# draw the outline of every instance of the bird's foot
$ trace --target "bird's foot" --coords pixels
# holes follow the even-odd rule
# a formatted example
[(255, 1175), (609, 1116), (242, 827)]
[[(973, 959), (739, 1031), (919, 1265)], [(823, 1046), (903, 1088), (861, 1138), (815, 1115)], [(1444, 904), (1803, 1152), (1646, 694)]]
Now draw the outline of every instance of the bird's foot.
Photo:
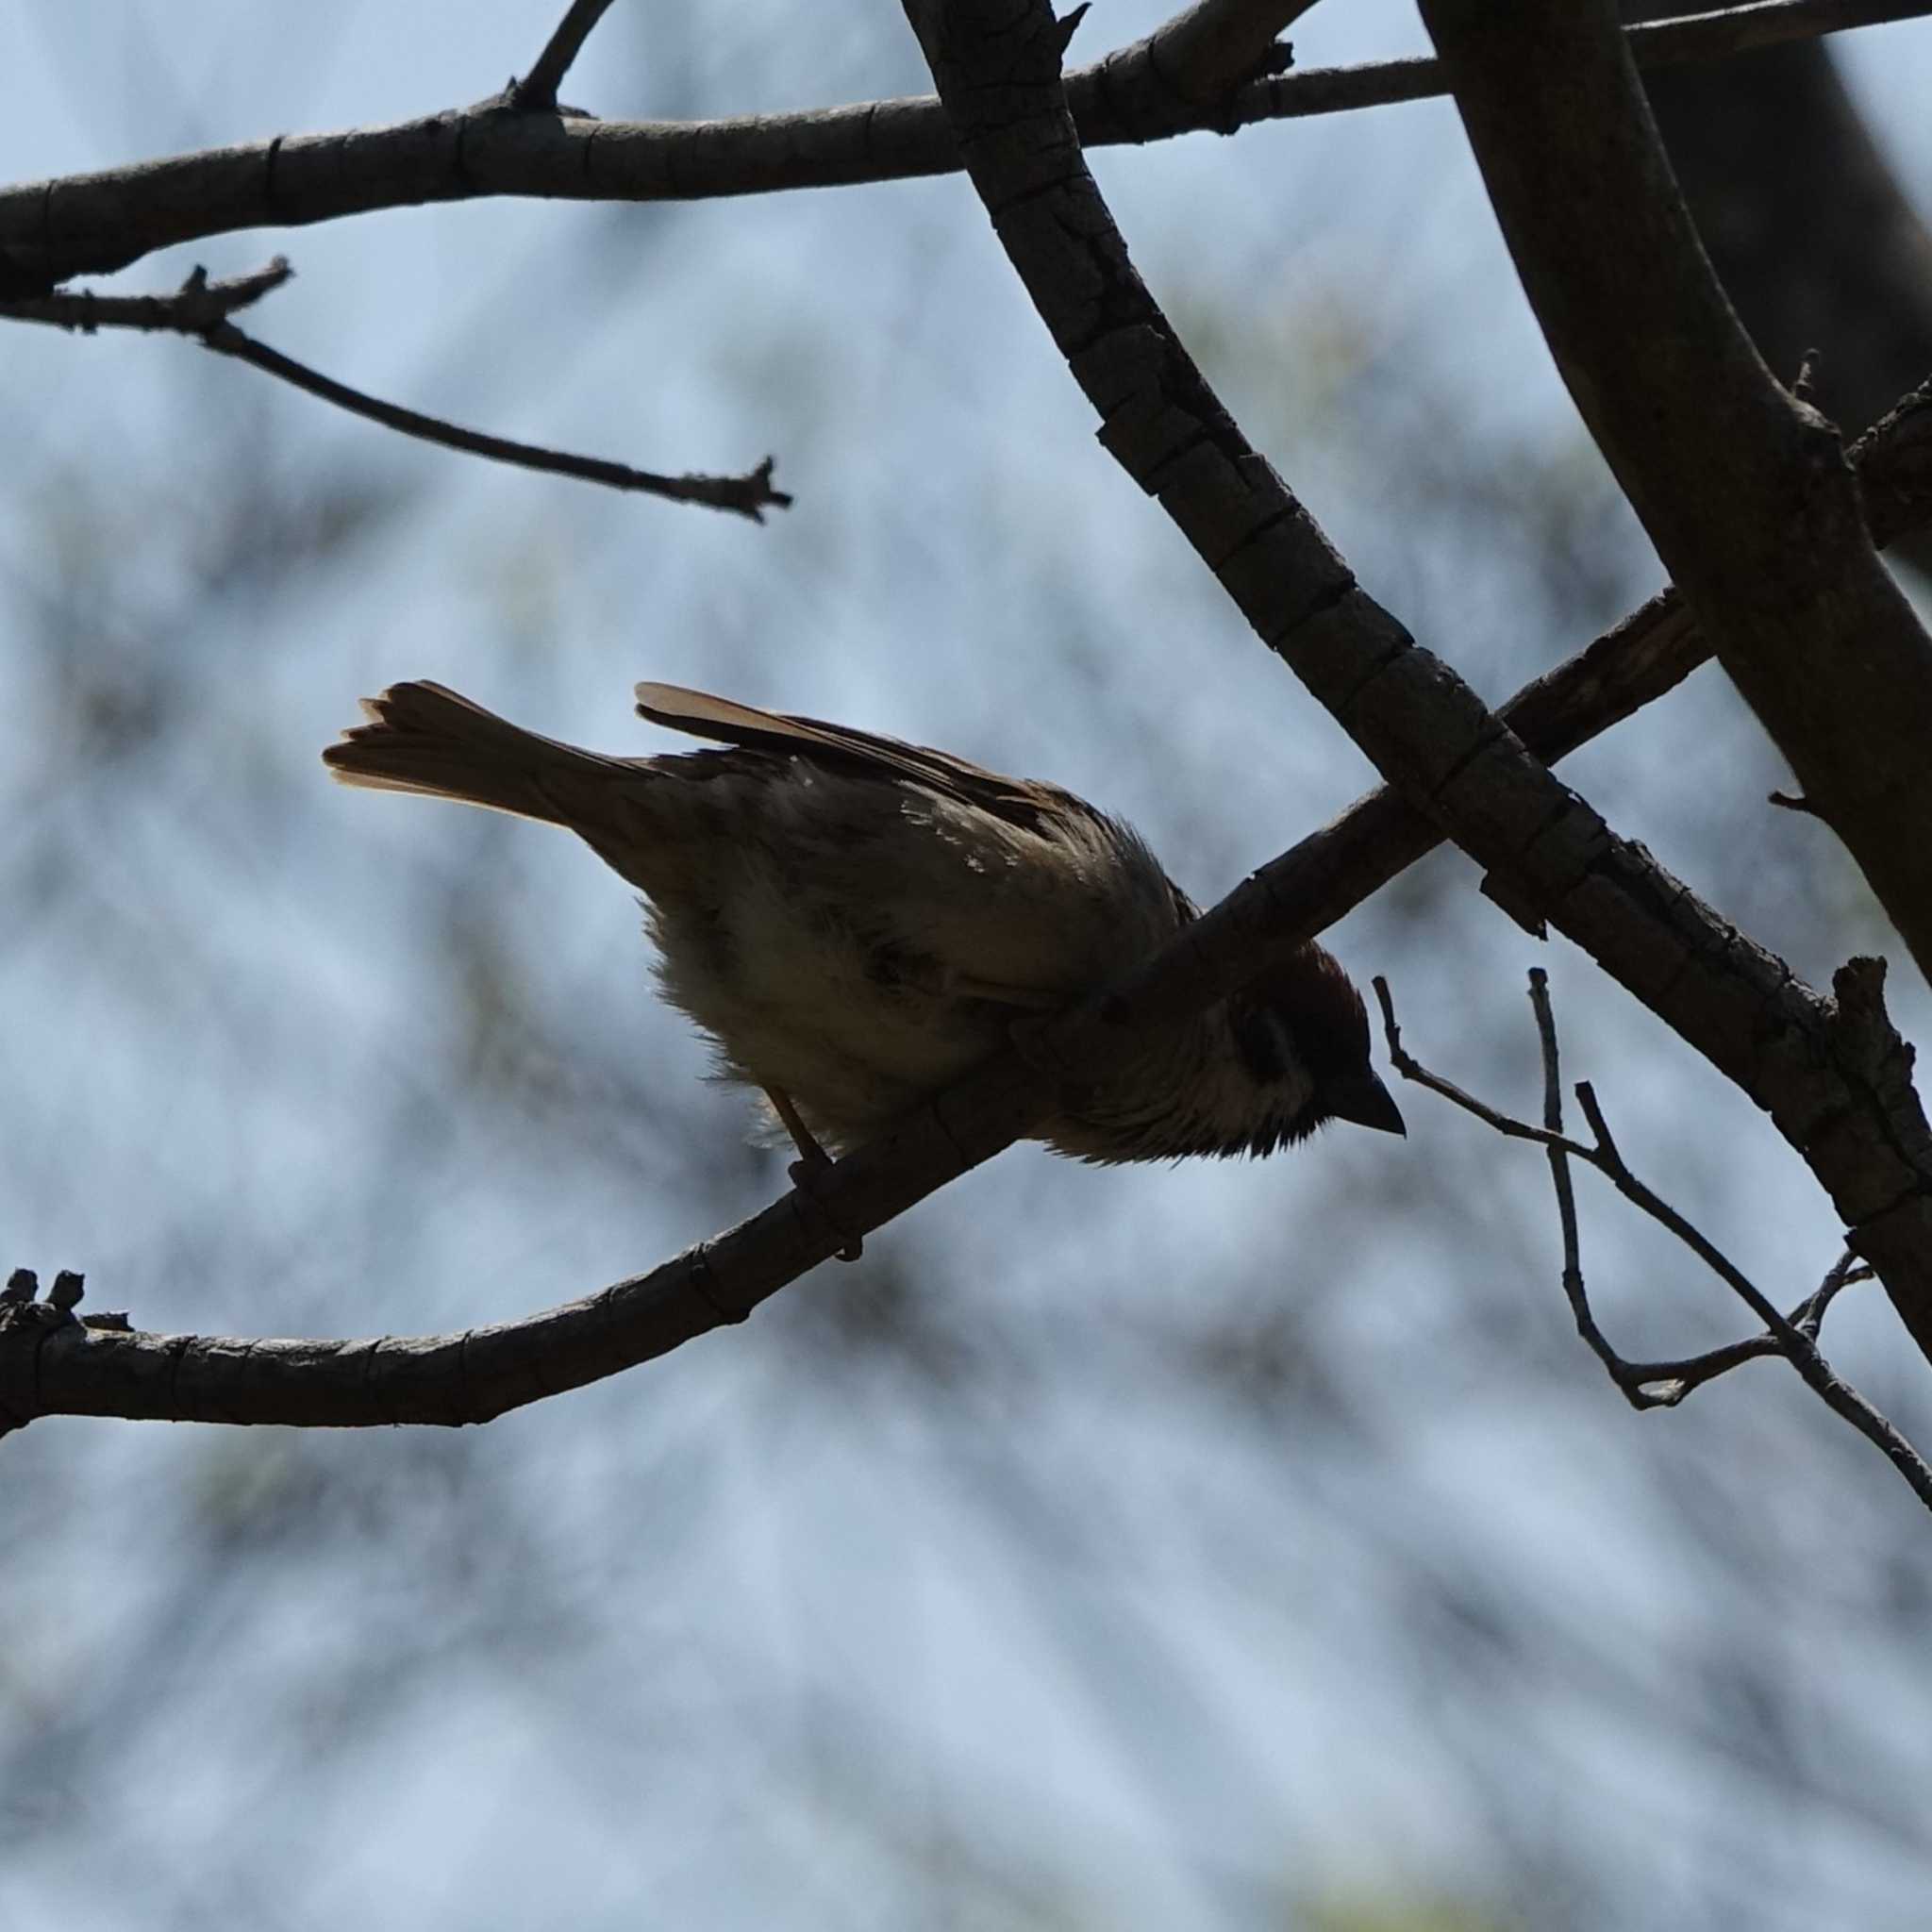
[(767, 1096), (798, 1150), (801, 1158), (790, 1164), (788, 1174), (802, 1200), (808, 1203), (813, 1212), (841, 1241), (837, 1257), (847, 1262), (857, 1261), (862, 1255), (862, 1238), (847, 1235), (825, 1205), (820, 1182), (834, 1164), (802, 1118), (789, 1095), (777, 1088), (766, 1088)]
[(821, 1149), (816, 1151), (816, 1158), (803, 1158), (790, 1164), (787, 1174), (802, 1199), (808, 1203), (812, 1210), (843, 1242), (837, 1252), (837, 1257), (848, 1263), (858, 1261), (862, 1256), (862, 1238), (846, 1236), (826, 1206), (820, 1189), (822, 1179), (833, 1164)]

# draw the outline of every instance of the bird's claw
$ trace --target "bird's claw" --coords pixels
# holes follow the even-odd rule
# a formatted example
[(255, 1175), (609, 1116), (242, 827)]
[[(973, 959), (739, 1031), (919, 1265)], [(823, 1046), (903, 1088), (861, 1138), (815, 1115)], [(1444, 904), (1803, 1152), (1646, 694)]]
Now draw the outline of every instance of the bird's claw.
[(803, 1158), (789, 1164), (788, 1174), (801, 1199), (810, 1204), (812, 1210), (842, 1241), (836, 1257), (849, 1263), (858, 1261), (862, 1256), (862, 1237), (845, 1235), (827, 1208), (820, 1191), (820, 1180), (833, 1166), (828, 1158), (820, 1151), (815, 1158)]

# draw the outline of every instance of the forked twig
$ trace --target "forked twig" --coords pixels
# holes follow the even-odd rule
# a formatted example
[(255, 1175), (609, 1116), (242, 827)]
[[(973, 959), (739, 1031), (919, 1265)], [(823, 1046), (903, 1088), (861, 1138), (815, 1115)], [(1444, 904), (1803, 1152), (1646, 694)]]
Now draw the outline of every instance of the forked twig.
[[(1701, 1231), (1633, 1174), (1620, 1153), (1590, 1082), (1579, 1082), (1574, 1090), (1595, 1141), (1589, 1146), (1563, 1133), (1558, 1043), (1544, 970), (1535, 967), (1529, 974), (1529, 995), (1536, 1012), (1544, 1074), (1544, 1125), (1540, 1128), (1495, 1109), (1422, 1066), (1402, 1045), (1388, 982), (1378, 974), (1373, 983), (1381, 1008), (1391, 1062), (1404, 1077), (1436, 1092), (1507, 1137), (1542, 1144), (1550, 1162), (1563, 1243), (1562, 1285), (1579, 1333), (1633, 1408), (1672, 1407), (1702, 1385), (1751, 1359), (1782, 1355), (1820, 1398), (1880, 1449), (1928, 1508), (1932, 1508), (1932, 1468), (1890, 1421), (1835, 1371), (1817, 1347), (1817, 1337), (1827, 1308), (1843, 1288), (1872, 1277), (1872, 1269), (1847, 1250), (1815, 1289), (1786, 1316)], [(1632, 1361), (1622, 1357), (1601, 1331), (1590, 1305), (1580, 1260), (1580, 1239), (1569, 1162), (1579, 1159), (1604, 1174), (1619, 1192), (1686, 1244), (1747, 1304), (1764, 1325), (1763, 1332), (1697, 1356), (1671, 1360)]]

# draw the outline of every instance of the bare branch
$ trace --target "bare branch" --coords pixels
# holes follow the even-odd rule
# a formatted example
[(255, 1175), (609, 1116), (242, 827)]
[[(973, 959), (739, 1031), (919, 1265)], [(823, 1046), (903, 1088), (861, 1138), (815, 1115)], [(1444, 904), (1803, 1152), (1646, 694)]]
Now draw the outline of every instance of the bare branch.
[(1632, 1174), (1616, 1145), (1590, 1082), (1578, 1082), (1575, 1094), (1596, 1139), (1589, 1159), (1623, 1194), (1688, 1246), (1742, 1299), (1793, 1359), (1802, 1363), (1801, 1337), (1796, 1329), (1717, 1247), (1676, 1210)]
[[(818, 110), (687, 123), (620, 122), (518, 112), (501, 94), (482, 103), (387, 127), (278, 138), (0, 190), (0, 293), (40, 293), (77, 275), (115, 272), (159, 247), (264, 225), (299, 225), (384, 208), (505, 194), (608, 201), (687, 200), (933, 175), (959, 168), (958, 150), (940, 103), (931, 95)], [(1069, 96), (1085, 145), (1133, 143), (1439, 95), (1447, 91), (1435, 61), (1415, 59), (1261, 77), (1224, 98), (1189, 99), (1160, 62), (1190, 14), (1068, 77)], [(1758, 5), (1629, 29), (1641, 66), (1663, 65), (1924, 13), (1932, 0), (1761, 0)]]
[[(1633, 1174), (1613, 1141), (1590, 1082), (1579, 1083), (1575, 1091), (1596, 1139), (1588, 1148), (1562, 1136), (1557, 1037), (1544, 973), (1533, 968), (1530, 979), (1543, 1057), (1545, 1125), (1541, 1131), (1497, 1111), (1431, 1074), (1402, 1049), (1388, 982), (1378, 974), (1374, 983), (1383, 1015), (1392, 1065), (1400, 1072), (1512, 1138), (1541, 1141), (1547, 1148), (1556, 1183), (1564, 1250), (1563, 1284), (1579, 1333), (1629, 1402), (1638, 1409), (1676, 1405), (1695, 1387), (1761, 1355), (1782, 1354), (1820, 1398), (1874, 1444), (1892, 1463), (1928, 1509), (1932, 1509), (1932, 1470), (1897, 1427), (1834, 1370), (1816, 1345), (1818, 1328), (1832, 1299), (1860, 1273), (1857, 1257), (1848, 1251), (1826, 1275), (1823, 1284), (1786, 1318), (1695, 1225)], [(1567, 1164), (1574, 1158), (1603, 1173), (1620, 1193), (1691, 1249), (1765, 1324), (1765, 1333), (1679, 1362), (1629, 1362), (1605, 1339), (1591, 1310), (1581, 1271), (1577, 1224)]]
[[(1552, 1140), (1545, 1147), (1557, 1206), (1563, 1253), (1561, 1284), (1578, 1333), (1632, 1404), (1641, 1404), (1641, 1389), (1626, 1379), (1625, 1366), (1594, 1320), (1581, 1267), (1579, 1224), (1570, 1167), (1570, 1148)], [(1560, 1135), (1563, 1126), (1559, 1049), (1545, 971), (1540, 967), (1529, 971), (1530, 996), (1538, 1026), (1544, 1074), (1543, 1126), (1551, 1136)], [(1375, 988), (1387, 1026), (1392, 1033), (1395, 1018), (1385, 980), (1377, 976)]]
[(558, 108), (558, 89), (583, 44), (610, 5), (612, 0), (574, 0), (528, 75), (512, 82), (507, 92), (508, 106), (519, 113), (563, 111)]
[(167, 295), (101, 295), (90, 291), (57, 290), (45, 295), (0, 299), (0, 317), (45, 324), (90, 335), (106, 326), (200, 335), (293, 278), (293, 271), (286, 257), (278, 255), (258, 271), (212, 281), (200, 270), (194, 271), (176, 291)]
[(1848, 1249), (1833, 1265), (1817, 1290), (1794, 1309), (1789, 1319), (1792, 1326), (1815, 1340), (1822, 1327), (1824, 1317), (1839, 1294), (1847, 1287), (1875, 1278), (1873, 1270)]
[[(1843, 841), (1927, 977), (1932, 979), (1932, 770), (1925, 758), (1925, 721), (1932, 718), (1932, 641), (1873, 546), (1835, 428), (1775, 381), (1740, 324), (1702, 249), (1652, 120), (1612, 0), (1424, 0), (1423, 12), (1455, 86), (1457, 104), (1524, 289), (1578, 408), (1672, 575), (1697, 612), (1725, 670), (1797, 774), (1807, 807)], [(1579, 223), (1591, 231), (1590, 246), (1575, 246)]]
[(172, 296), (97, 296), (89, 291), (58, 291), (40, 297), (0, 299), (0, 317), (45, 323), (88, 333), (108, 326), (173, 332), (196, 338), (214, 352), (234, 358), (362, 418), (431, 443), (541, 472), (558, 474), (613, 488), (736, 512), (761, 524), (763, 508), (790, 507), (791, 496), (772, 487), (773, 458), (741, 476), (661, 475), (617, 463), (494, 437), (375, 398), (328, 377), (246, 336), (227, 317), (284, 283), (294, 274), (285, 258), (280, 257), (254, 274), (213, 282), (198, 267)]
[(1372, 982), (1383, 1014), (1385, 1040), (1392, 1067), (1404, 1077), (1446, 1099), (1505, 1137), (1532, 1141), (1557, 1155), (1590, 1160), (1591, 1149), (1562, 1135), (1559, 1109), (1557, 1120), (1540, 1128), (1500, 1111), (1424, 1066), (1403, 1047), (1387, 978), (1376, 974)]
[(739, 513), (761, 525), (765, 508), (790, 508), (791, 495), (772, 486), (774, 459), (768, 456), (750, 472), (733, 477), (691, 473), (674, 476), (642, 471), (616, 462), (537, 446), (476, 431), (366, 395), (252, 340), (228, 323), (201, 333), (207, 347), (249, 364), (354, 414), (412, 437), (445, 447), (536, 471), (561, 475), (616, 489)]

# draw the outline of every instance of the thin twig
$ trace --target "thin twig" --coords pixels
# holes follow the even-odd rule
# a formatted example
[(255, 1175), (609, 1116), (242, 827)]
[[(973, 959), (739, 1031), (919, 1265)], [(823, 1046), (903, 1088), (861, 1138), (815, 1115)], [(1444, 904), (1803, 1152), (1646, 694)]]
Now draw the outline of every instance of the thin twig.
[[(1674, 1360), (1625, 1361), (1619, 1357), (1611, 1372), (1626, 1397), (1637, 1409), (1674, 1407), (1698, 1387), (1750, 1360), (1785, 1353), (1781, 1340), (1768, 1331), (1690, 1357)], [(1819, 1288), (1794, 1307), (1788, 1319), (1790, 1324), (1815, 1341), (1825, 1309), (1846, 1285), (1874, 1278), (1873, 1271), (1849, 1250), (1833, 1266)]]
[(1631, 1173), (1613, 1141), (1591, 1082), (1578, 1082), (1575, 1093), (1597, 1140), (1592, 1164), (1607, 1177), (1619, 1192), (1684, 1242), (1743, 1300), (1772, 1334), (1791, 1350), (1804, 1346), (1805, 1340), (1756, 1286), (1702, 1232)]
[(241, 275), (211, 281), (197, 268), (175, 292), (165, 295), (101, 295), (90, 291), (57, 290), (46, 295), (0, 299), (0, 317), (42, 323), (88, 335), (108, 326), (199, 335), (291, 280), (295, 273), (286, 258), (278, 255), (261, 268)]
[(1403, 1076), (1444, 1097), (1506, 1137), (1529, 1141), (1588, 1161), (1593, 1160), (1592, 1150), (1557, 1131), (1537, 1127), (1501, 1112), (1423, 1066), (1402, 1047), (1388, 984), (1384, 976), (1376, 975), (1372, 982), (1383, 1012), (1386, 1041), (1391, 1063)]
[(611, 0), (575, 0), (527, 75), (520, 80), (512, 80), (507, 92), (508, 105), (517, 112), (549, 112), (558, 110), (558, 89), (588, 37), (611, 4)]
[[(1564, 1288), (1580, 1333), (1633, 1407), (1673, 1407), (1694, 1388), (1749, 1360), (1774, 1354), (1787, 1357), (1808, 1387), (1886, 1455), (1928, 1509), (1932, 1507), (1932, 1469), (1895, 1425), (1835, 1371), (1817, 1347), (1816, 1336), (1829, 1304), (1852, 1280), (1867, 1278), (1872, 1272), (1848, 1252), (1812, 1293), (1787, 1317), (1700, 1231), (1632, 1174), (1619, 1151), (1590, 1082), (1578, 1082), (1575, 1094), (1595, 1136), (1596, 1145), (1588, 1148), (1562, 1134), (1556, 1029), (1548, 1000), (1546, 975), (1538, 968), (1531, 973), (1531, 993), (1543, 1049), (1546, 1128), (1539, 1129), (1501, 1113), (1424, 1069), (1403, 1047), (1387, 980), (1378, 974), (1373, 983), (1383, 1015), (1391, 1061), (1399, 1073), (1468, 1111), (1502, 1134), (1542, 1143), (1550, 1155), (1564, 1242)], [(1765, 1333), (1680, 1361), (1631, 1362), (1618, 1355), (1595, 1324), (1582, 1279), (1574, 1206), (1566, 1168), (1573, 1157), (1604, 1174), (1620, 1193), (1682, 1241), (1747, 1304), (1764, 1325)]]
[(1791, 1312), (1791, 1324), (1815, 1340), (1822, 1326), (1823, 1320), (1831, 1304), (1846, 1287), (1875, 1278), (1874, 1270), (1849, 1249), (1833, 1266), (1817, 1291)]
[[(1770, 1330), (1695, 1357), (1668, 1360), (1633, 1361), (1621, 1356), (1596, 1324), (1581, 1268), (1579, 1230), (1567, 1147), (1551, 1143), (1546, 1147), (1557, 1198), (1563, 1248), (1562, 1284), (1580, 1337), (1598, 1357), (1625, 1399), (1637, 1409), (1675, 1406), (1695, 1389), (1748, 1360), (1784, 1352), (1782, 1337)], [(1529, 995), (1537, 1020), (1544, 1075), (1544, 1126), (1553, 1134), (1561, 1134), (1562, 1115), (1559, 1051), (1546, 970), (1537, 966), (1529, 971)], [(1786, 1317), (1790, 1326), (1815, 1340), (1829, 1302), (1852, 1280), (1871, 1279), (1871, 1270), (1848, 1250), (1819, 1288)]]
[(1673, 1232), (1705, 1260), (1756, 1313), (1807, 1385), (1890, 1459), (1928, 1507), (1932, 1507), (1932, 1470), (1895, 1425), (1835, 1371), (1807, 1333), (1779, 1312), (1757, 1289), (1690, 1224), (1631, 1174), (1610, 1139), (1589, 1082), (1579, 1083), (1576, 1095), (1600, 1141), (1599, 1158), (1593, 1161), (1621, 1193)]
[[(1641, 1407), (1641, 1387), (1632, 1379), (1629, 1366), (1609, 1342), (1595, 1321), (1589, 1300), (1580, 1259), (1580, 1232), (1567, 1148), (1551, 1142), (1545, 1148), (1557, 1200), (1563, 1250), (1561, 1283), (1580, 1337), (1598, 1357), (1618, 1387), (1634, 1405)], [(1558, 1045), (1545, 971), (1539, 967), (1529, 971), (1529, 994), (1539, 1029), (1544, 1074), (1544, 1127), (1550, 1134), (1561, 1136), (1563, 1124)]]
[(0, 301), (0, 316), (40, 322), (87, 333), (112, 326), (194, 336), (214, 352), (231, 357), (348, 411), (418, 440), (533, 470), (562, 475), (617, 489), (731, 511), (762, 524), (764, 508), (790, 507), (791, 495), (772, 486), (774, 459), (769, 457), (742, 476), (661, 475), (616, 462), (553, 450), (479, 432), (366, 395), (244, 335), (228, 318), (293, 276), (286, 258), (280, 257), (248, 275), (211, 282), (198, 267), (174, 294), (163, 296), (100, 296), (88, 291), (57, 291), (50, 295)]
[(772, 487), (774, 458), (768, 456), (752, 471), (737, 477), (693, 474), (673, 476), (638, 470), (617, 462), (552, 450), (482, 433), (366, 395), (254, 341), (225, 322), (202, 335), (208, 348), (243, 361), (367, 420), (436, 444), (533, 470), (567, 475), (614, 488), (736, 512), (762, 524), (764, 508), (789, 508), (791, 496)]

